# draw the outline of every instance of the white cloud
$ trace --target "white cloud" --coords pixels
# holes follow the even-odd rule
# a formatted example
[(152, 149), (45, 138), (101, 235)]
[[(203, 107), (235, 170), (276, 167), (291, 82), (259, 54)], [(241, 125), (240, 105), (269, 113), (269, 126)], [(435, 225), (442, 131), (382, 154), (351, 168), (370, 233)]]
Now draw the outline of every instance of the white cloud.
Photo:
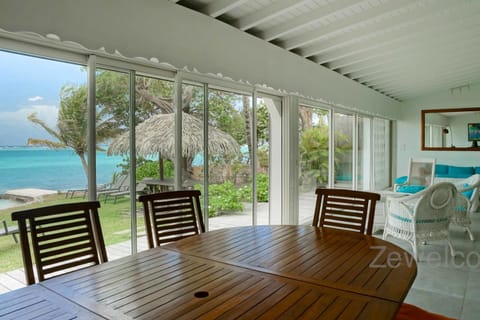
[(44, 138), (52, 138), (43, 129), (29, 121), (27, 118), (31, 113), (36, 113), (37, 117), (46, 123), (49, 127), (56, 128), (58, 109), (55, 105), (33, 105), (31, 106), (22, 108), (12, 112), (0, 112), (0, 145), (23, 145), (29, 137)]
[(50, 126), (55, 126), (57, 121), (58, 109), (55, 105), (33, 105), (28, 107), (22, 108), (12, 112), (0, 112), (0, 122), (13, 122), (20, 123), (24, 122), (27, 123), (31, 123), (27, 118), (31, 113), (36, 113), (37, 117), (43, 121)]
[(28, 100), (34, 102), (39, 101), (44, 99), (44, 98), (40, 96), (36, 96), (34, 97), (28, 98)]

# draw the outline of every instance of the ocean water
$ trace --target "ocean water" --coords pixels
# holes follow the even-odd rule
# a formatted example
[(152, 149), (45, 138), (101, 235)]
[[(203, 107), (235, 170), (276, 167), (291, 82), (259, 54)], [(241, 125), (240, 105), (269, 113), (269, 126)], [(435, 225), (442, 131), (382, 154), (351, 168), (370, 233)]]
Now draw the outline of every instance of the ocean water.
[[(46, 148), (36, 147), (0, 147), (0, 194), (4, 193), (8, 190), (26, 188), (36, 188), (62, 191), (74, 188), (84, 188), (87, 184), (87, 180), (81, 164), (80, 158), (70, 149), (54, 150)], [(118, 164), (122, 163), (122, 156), (107, 156), (105, 152), (97, 152), (97, 183), (99, 184), (111, 182), (114, 172), (120, 171)]]

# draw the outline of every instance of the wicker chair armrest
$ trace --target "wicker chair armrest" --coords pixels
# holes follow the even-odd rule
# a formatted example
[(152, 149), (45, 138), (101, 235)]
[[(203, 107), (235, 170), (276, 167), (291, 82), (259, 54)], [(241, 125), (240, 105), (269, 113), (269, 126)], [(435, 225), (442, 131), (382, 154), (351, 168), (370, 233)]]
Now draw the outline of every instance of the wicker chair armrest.
[(399, 197), (391, 198), (390, 201), (394, 201), (411, 203), (415, 203), (419, 200), (421, 196), (427, 192), (427, 189), (423, 189), (413, 194), (408, 194), (401, 197)]
[(471, 205), (471, 203), (467, 198), (467, 197), (460, 193), (458, 193), (455, 202), (455, 208), (453, 213), (451, 217), (451, 222), (463, 226), (467, 226), (471, 224), (471, 220), (469, 216), (470, 209)]
[(401, 218), (409, 219), (411, 221), (415, 220), (414, 219), (414, 209), (415, 203), (411, 202), (410, 203), (403, 201), (406, 197), (404, 197), (400, 199), (396, 198), (388, 200), (387, 205), (387, 210), (390, 214), (394, 214), (400, 217)]
[(468, 212), (469, 212), (470, 206), (470, 202), (468, 198), (464, 195), (460, 193), (458, 193), (456, 197), (455, 204), (455, 213), (462, 212), (465, 214)]
[(479, 187), (478, 185), (469, 185), (468, 187), (460, 186), (456, 185), (458, 186), (456, 186), (459, 193), (461, 193), (476, 189), (476, 188), (480, 188)]

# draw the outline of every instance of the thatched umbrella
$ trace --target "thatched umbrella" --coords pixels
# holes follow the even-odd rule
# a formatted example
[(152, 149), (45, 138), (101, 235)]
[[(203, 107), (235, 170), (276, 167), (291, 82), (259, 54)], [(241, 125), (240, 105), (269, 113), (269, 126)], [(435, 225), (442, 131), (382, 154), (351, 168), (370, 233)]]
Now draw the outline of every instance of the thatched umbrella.
[[(136, 126), (136, 154), (144, 157), (158, 154), (160, 163), (160, 178), (163, 178), (163, 166), (161, 162), (161, 158), (174, 159), (175, 153), (175, 114), (173, 113), (155, 115)], [(191, 115), (182, 112), (182, 157), (192, 159), (198, 153), (203, 153), (203, 121)], [(240, 147), (234, 138), (220, 130), (211, 126), (208, 127), (209, 141), (208, 150), (210, 155), (235, 155), (239, 153)], [(129, 133), (128, 131), (115, 138), (109, 146), (107, 152), (108, 155), (115, 155), (128, 154), (130, 145), (129, 142)]]

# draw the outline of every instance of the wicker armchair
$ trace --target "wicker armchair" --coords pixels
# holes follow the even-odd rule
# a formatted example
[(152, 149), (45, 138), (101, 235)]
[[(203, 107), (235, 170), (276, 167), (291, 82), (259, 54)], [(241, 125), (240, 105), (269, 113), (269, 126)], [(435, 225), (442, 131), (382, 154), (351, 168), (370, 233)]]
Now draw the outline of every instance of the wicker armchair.
[(455, 208), (454, 214), (451, 221), (452, 223), (460, 226), (465, 228), (468, 233), (470, 240), (474, 241), (474, 237), (471, 231), (470, 226), (471, 224), (470, 215), (478, 210), (479, 204), (480, 175), (480, 174), (475, 174), (470, 177), (460, 181), (454, 183), (458, 191), (457, 202)]
[(418, 260), (418, 243), (436, 240), (446, 240), (450, 249), (452, 256), (454, 256), (454, 250), (450, 242), (448, 227), (456, 205), (457, 205), (457, 189), (452, 183), (446, 182), (442, 182), (431, 186), (424, 190), (409, 196), (387, 199), (387, 208), (385, 225), (383, 237), (385, 240), (389, 235), (399, 239), (404, 240), (411, 244), (413, 248), (413, 254), (416, 260)]
[(479, 207), (480, 197), (480, 174), (474, 174), (468, 178), (454, 183), (457, 188), (459, 193), (465, 196), (469, 202), (470, 206), (469, 213), (477, 212)]

